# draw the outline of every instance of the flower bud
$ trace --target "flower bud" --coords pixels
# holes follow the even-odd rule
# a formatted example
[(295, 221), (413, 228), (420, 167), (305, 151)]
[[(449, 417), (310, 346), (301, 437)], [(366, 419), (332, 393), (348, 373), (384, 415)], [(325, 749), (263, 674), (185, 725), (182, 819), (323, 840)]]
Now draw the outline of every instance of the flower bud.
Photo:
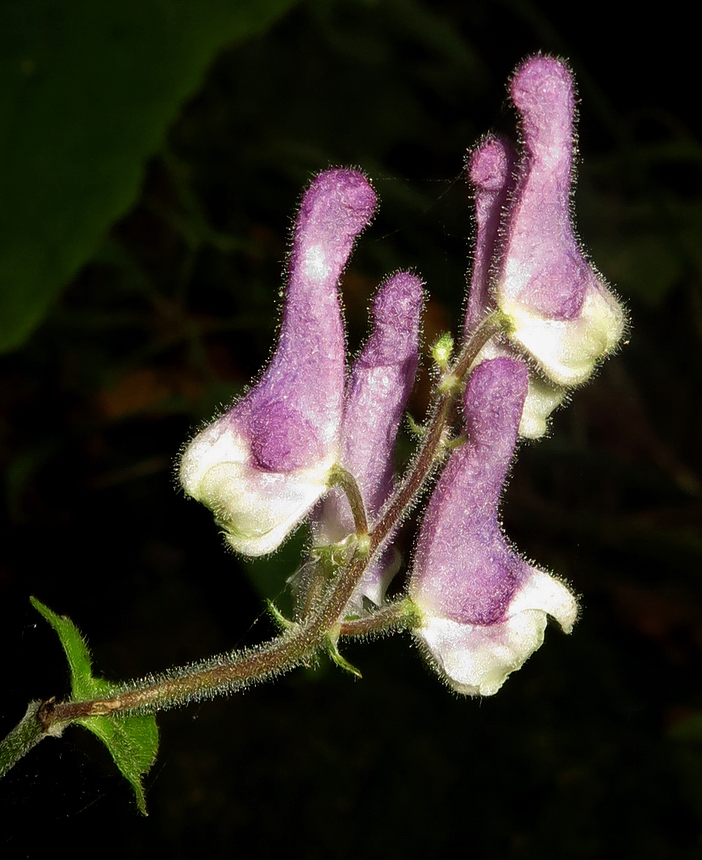
[(520, 419), (528, 384), (528, 370), (521, 360), (505, 357), (485, 361), (473, 370), (464, 394), (464, 417), (468, 441), (452, 453), (429, 502), (420, 531), (409, 591), (422, 619), (416, 633), (441, 676), (456, 691), (470, 695), (494, 695), (510, 673), (519, 668), (542, 643), (548, 615), (554, 616), (566, 633), (571, 631), (578, 612), (574, 596), (562, 582), (526, 562), (510, 545), (500, 528), (499, 501), (515, 447)]
[(181, 457), (180, 480), (186, 493), (210, 507), (233, 549), (254, 557), (275, 550), (306, 515), (327, 488), (327, 476), (339, 459), (345, 376), (345, 339), (338, 294), (338, 281), (357, 237), (371, 219), (376, 205), (376, 194), (361, 173), (335, 168), (318, 175), (304, 194), (294, 229), (282, 322), (276, 351), (260, 380), (248, 393), (192, 440)]
[[(408, 272), (398, 272), (378, 290), (373, 303), (374, 326), (371, 334), (354, 363), (346, 391), (341, 465), (355, 477), (364, 500), (370, 526), (374, 525), (381, 509), (394, 490), (393, 455), (397, 434), (414, 380), (418, 364), (419, 329), (423, 295), (421, 279)], [(316, 546), (328, 545), (342, 540), (355, 530), (349, 503), (342, 492), (335, 488), (328, 494), (315, 511), (313, 522), (313, 541)], [(383, 599), (390, 580), (399, 567), (396, 552), (391, 546), (371, 561), (349, 604), (349, 612), (360, 615), (364, 597), (379, 605)]]
[(500, 138), (488, 136), (470, 153), (467, 162), (469, 180), (474, 192), (476, 231), (470, 281), (464, 325), (465, 337), (470, 336), (490, 311), (495, 309), (494, 297), (491, 293), (491, 282), (499, 249), (501, 221), (513, 180), (513, 172), (516, 156), (509, 144)]

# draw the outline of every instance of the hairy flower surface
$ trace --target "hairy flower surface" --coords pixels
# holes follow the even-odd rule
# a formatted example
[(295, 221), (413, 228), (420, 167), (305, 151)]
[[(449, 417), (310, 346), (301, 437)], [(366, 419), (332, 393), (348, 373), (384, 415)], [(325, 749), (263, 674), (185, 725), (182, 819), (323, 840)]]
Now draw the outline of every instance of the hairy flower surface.
[(351, 253), (354, 241), (370, 220), (376, 207), (376, 194), (360, 172), (335, 168), (318, 175), (305, 192), (294, 229), (282, 323), (276, 351), (259, 382), (240, 400), (193, 439), (183, 454), (179, 477), (186, 493), (210, 507), (233, 549), (255, 557), (273, 551), (301, 521), (326, 490), (329, 472), (339, 460), (345, 384), (345, 339), (338, 294), (338, 280)]
[[(537, 438), (546, 432), (548, 417), (618, 344), (626, 323), (621, 305), (580, 249), (572, 221), (575, 98), (572, 74), (561, 60), (538, 55), (516, 68), (509, 91), (522, 120), (520, 151), (495, 136), (485, 136), (468, 158), (469, 177), (475, 194), (476, 239), (462, 341), (453, 364), (451, 335), (440, 338), (433, 353), (441, 374), (415, 456), (398, 488), (392, 471), (397, 434), (417, 370), (423, 289), (420, 277), (402, 270), (383, 283), (374, 298), (372, 331), (347, 375), (344, 332), (338, 294), (338, 281), (358, 235), (371, 220), (377, 201), (369, 182), (355, 170), (333, 169), (320, 174), (305, 192), (294, 230), (280, 336), (274, 355), (257, 384), (191, 442), (181, 459), (180, 478), (186, 492), (210, 507), (233, 549), (254, 556), (272, 552), (299, 523), (308, 518), (312, 538), (308, 556), (289, 581), (293, 589), (295, 624), (278, 617), (288, 630), (303, 630), (310, 617), (327, 629), (313, 626), (338, 664), (349, 667), (336, 648), (339, 637), (410, 626), (442, 677), (453, 689), (468, 695), (491, 695), (541, 645), (549, 615), (568, 633), (578, 616), (575, 597), (562, 581), (524, 560), (503, 534), (499, 514), (500, 499), (519, 436)], [(455, 440), (423, 516), (405, 595), (387, 604), (386, 591), (400, 560), (394, 544), (398, 528), (442, 461), (441, 448), (458, 429), (458, 398), (462, 392), (465, 440)]]
[(597, 363), (617, 346), (624, 330), (625, 316), (617, 300), (583, 254), (574, 232), (571, 217), (573, 174), (575, 99), (572, 75), (564, 63), (554, 58), (536, 55), (521, 65), (511, 80), (510, 94), (522, 120), (523, 151), (503, 228), (500, 255), (493, 286), (498, 307), (510, 318), (512, 325), (511, 339), (532, 357), (549, 380), (559, 386), (574, 386), (587, 380)]
[(500, 529), (499, 500), (516, 445), (519, 423), (528, 385), (528, 369), (519, 359), (503, 357), (484, 361), (471, 374), (464, 396), (465, 427), (468, 441), (452, 453), (431, 498), (422, 523), (410, 583), (410, 595), (422, 617), (417, 634), (443, 678), (459, 693), (494, 695), (510, 673), (519, 668), (542, 643), (548, 615), (554, 616), (567, 633), (571, 630), (577, 615), (577, 602), (565, 585), (545, 572), (527, 563), (510, 545)]
[(501, 237), (501, 224), (510, 191), (513, 185), (516, 155), (508, 143), (494, 136), (487, 136), (470, 154), (467, 162), (468, 178), (474, 190), (476, 231), (469, 289), (464, 324), (464, 337), (469, 337), (489, 312), (495, 308), (494, 297), (491, 293), (491, 284)]
[[(377, 291), (373, 306), (374, 323), (372, 332), (354, 363), (347, 387), (344, 417), (341, 463), (355, 478), (361, 491), (371, 527), (395, 487), (393, 472), (393, 454), (398, 431), (413, 384), (418, 364), (419, 332), (423, 295), (422, 280), (408, 272), (398, 272)], [(321, 501), (313, 519), (313, 541), (317, 547), (341, 541), (355, 530), (349, 502), (339, 489), (334, 489)], [(378, 606), (383, 600), (388, 583), (398, 568), (396, 553), (391, 546), (371, 562), (349, 605), (349, 611), (360, 615), (364, 596)]]

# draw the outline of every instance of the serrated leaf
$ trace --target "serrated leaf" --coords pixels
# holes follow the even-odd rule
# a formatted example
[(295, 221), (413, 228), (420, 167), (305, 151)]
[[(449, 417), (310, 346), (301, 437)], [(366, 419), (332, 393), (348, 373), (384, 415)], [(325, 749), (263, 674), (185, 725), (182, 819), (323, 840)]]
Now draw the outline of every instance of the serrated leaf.
[(91, 699), (108, 692), (109, 683), (100, 679), (95, 679), (92, 675), (92, 663), (87, 643), (76, 626), (68, 617), (58, 615), (34, 597), (30, 597), (31, 604), (49, 623), (58, 635), (69, 663), (71, 678), (71, 695), (73, 700), (77, 701)]
[[(147, 815), (142, 779), (155, 761), (158, 747), (158, 731), (154, 715), (115, 714), (114, 716), (97, 716), (84, 718), (76, 721), (97, 736), (108, 749), (119, 770), (132, 786), (140, 812)], [(86, 641), (76, 626), (68, 617), (58, 615), (32, 596), (31, 605), (44, 617), (56, 632), (67, 656), (71, 677), (71, 696), (73, 701), (82, 701), (100, 698), (107, 698), (118, 692), (118, 687), (104, 679), (93, 675), (91, 657)]]
[(134, 791), (138, 809), (142, 814), (147, 815), (142, 778), (150, 769), (155, 760), (158, 747), (158, 730), (154, 715), (117, 715), (91, 717), (77, 721), (101, 739), (108, 749), (121, 773), (130, 783)]
[(169, 124), (175, 119), (184, 100), (195, 92), (218, 50), (259, 32), (291, 4), (292, 0), (126, 0), (115, 3), (96, 3), (92, 0), (5, 0), (0, 5), (0, 174), (0, 351), (17, 347), (40, 321), (58, 292), (95, 252), (109, 226), (129, 208), (138, 192), (146, 159), (159, 149)]

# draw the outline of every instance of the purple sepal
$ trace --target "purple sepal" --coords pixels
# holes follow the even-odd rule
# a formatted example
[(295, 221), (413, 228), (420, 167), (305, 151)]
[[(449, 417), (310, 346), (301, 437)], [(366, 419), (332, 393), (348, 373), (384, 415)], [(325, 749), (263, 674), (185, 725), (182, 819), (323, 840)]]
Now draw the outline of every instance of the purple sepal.
[[(354, 363), (347, 386), (344, 419), (341, 464), (354, 475), (362, 493), (371, 527), (394, 489), (393, 455), (397, 434), (414, 380), (418, 364), (419, 330), (423, 296), (422, 281), (410, 272), (398, 272), (378, 290), (373, 303), (373, 330)], [(335, 488), (320, 503), (313, 516), (313, 544), (321, 546), (341, 541), (355, 530), (349, 504), (342, 492)], [(376, 604), (381, 604), (390, 580), (399, 567), (395, 551), (390, 547), (372, 560), (349, 604), (349, 613), (361, 614), (364, 596)]]
[(468, 178), (474, 190), (476, 229), (473, 257), (463, 333), (468, 337), (495, 306), (494, 297), (491, 293), (491, 281), (498, 251), (502, 218), (512, 182), (516, 155), (508, 143), (497, 137), (488, 136), (468, 156)]
[(328, 473), (339, 459), (345, 376), (345, 339), (337, 286), (357, 236), (370, 221), (376, 206), (376, 195), (366, 178), (354, 170), (332, 169), (317, 176), (305, 192), (294, 227), (287, 286), (280, 335), (274, 355), (259, 382), (247, 394), (197, 436), (185, 450), (180, 467), (180, 479), (185, 492), (210, 507), (234, 550), (254, 556), (272, 552), (306, 515), (326, 489)]
[(468, 441), (452, 453), (431, 498), (422, 523), (410, 583), (410, 596), (423, 617), (417, 634), (443, 678), (457, 691), (472, 695), (490, 695), (496, 692), (510, 673), (520, 667), (541, 644), (548, 615), (554, 616), (567, 633), (577, 617), (577, 604), (571, 592), (557, 579), (527, 563), (510, 545), (500, 528), (499, 501), (516, 445), (520, 418), (528, 388), (528, 370), (521, 360), (503, 357), (484, 361), (472, 372), (464, 396), (464, 414)]
[(576, 237), (571, 218), (571, 195), (573, 183), (575, 96), (572, 75), (563, 62), (551, 57), (534, 56), (517, 68), (510, 85), (511, 97), (522, 118), (523, 150), (516, 184), (505, 221), (500, 263), (494, 286), (498, 306), (513, 322), (511, 338), (532, 356), (549, 379), (559, 385), (572, 386), (587, 380), (597, 362), (617, 346), (625, 325), (624, 313), (617, 300), (587, 260)]

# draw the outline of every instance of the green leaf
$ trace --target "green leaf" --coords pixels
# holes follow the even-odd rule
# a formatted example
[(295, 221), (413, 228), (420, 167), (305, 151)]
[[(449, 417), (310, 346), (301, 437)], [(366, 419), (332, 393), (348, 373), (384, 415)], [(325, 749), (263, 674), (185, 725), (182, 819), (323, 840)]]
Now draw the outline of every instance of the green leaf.
[(73, 701), (77, 701), (95, 698), (94, 694), (103, 695), (110, 686), (107, 682), (100, 679), (94, 679), (92, 675), (92, 665), (88, 646), (80, 632), (68, 617), (56, 614), (34, 597), (30, 597), (31, 604), (49, 623), (58, 635), (67, 657), (69, 664), (71, 676), (71, 692)]
[(338, 649), (337, 643), (330, 639), (328, 642), (328, 653), (332, 660), (338, 667), (360, 679), (362, 679), (362, 674), (360, 670), (354, 666), (345, 658), (341, 654)]
[(77, 721), (101, 739), (108, 749), (121, 773), (132, 785), (139, 811), (143, 814), (147, 814), (142, 778), (150, 769), (155, 760), (158, 747), (158, 730), (154, 715), (116, 715), (91, 717)]
[[(100, 738), (108, 749), (121, 773), (130, 783), (134, 791), (138, 808), (143, 814), (147, 815), (142, 779), (155, 761), (158, 747), (158, 731), (154, 715), (115, 714), (114, 716), (98, 716), (82, 718), (76, 721)], [(119, 692), (117, 686), (92, 674), (92, 663), (88, 647), (81, 633), (68, 617), (56, 614), (32, 596), (30, 600), (34, 607), (49, 623), (58, 635), (67, 657), (70, 669), (72, 701), (81, 701), (110, 697)]]
[(60, 290), (96, 251), (108, 227), (130, 207), (140, 187), (145, 160), (159, 150), (166, 131), (184, 101), (195, 92), (216, 52), (261, 30), (293, 2), (289, 0), (123, 0), (117, 3), (96, 3), (92, 0), (5, 0), (0, 6), (0, 255), (0, 351), (17, 347), (41, 320)]

